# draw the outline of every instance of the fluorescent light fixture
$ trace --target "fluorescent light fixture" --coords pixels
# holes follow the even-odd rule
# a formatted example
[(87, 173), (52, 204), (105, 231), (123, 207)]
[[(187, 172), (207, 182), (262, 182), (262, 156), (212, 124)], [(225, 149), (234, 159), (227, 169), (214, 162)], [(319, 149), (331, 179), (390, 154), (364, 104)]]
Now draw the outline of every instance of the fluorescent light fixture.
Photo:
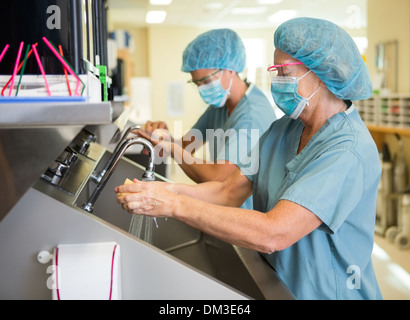
[(257, 3), (260, 4), (264, 5), (267, 4), (277, 4), (283, 1), (284, 0), (257, 0)]
[(268, 17), (268, 19), (270, 22), (277, 23), (281, 23), (288, 20), (296, 17), (298, 13), (296, 10), (281, 10)]
[(170, 5), (172, 2), (172, 0), (150, 0), (150, 4), (153, 5)]
[(265, 13), (267, 9), (266, 7), (237, 7), (232, 10), (232, 14), (237, 15), (243, 15), (247, 14), (252, 15), (256, 15)]
[(148, 11), (146, 15), (146, 23), (153, 24), (159, 24), (164, 22), (166, 17), (167, 13), (166, 11)]

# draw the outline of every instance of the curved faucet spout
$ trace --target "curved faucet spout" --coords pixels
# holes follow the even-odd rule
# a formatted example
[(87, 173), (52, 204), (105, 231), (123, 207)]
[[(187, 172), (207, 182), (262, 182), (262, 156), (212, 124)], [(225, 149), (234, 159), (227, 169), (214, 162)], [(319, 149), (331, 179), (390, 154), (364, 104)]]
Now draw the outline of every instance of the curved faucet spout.
[(119, 161), (129, 147), (136, 144), (141, 144), (148, 148), (150, 155), (150, 159), (142, 178), (143, 181), (151, 181), (155, 180), (154, 172), (155, 156), (154, 149), (151, 143), (147, 140), (143, 138), (139, 137), (133, 137), (125, 140), (118, 149), (113, 155), (112, 160), (104, 175), (102, 177), (96, 188), (93, 193), (90, 197), (87, 203), (82, 206), (82, 209), (88, 212), (92, 213), (94, 208), (95, 203), (106, 184), (116, 167)]
[(120, 148), (132, 130), (136, 130), (142, 128), (138, 125), (134, 125), (136, 126), (131, 126), (126, 130), (118, 144), (116, 146), (111, 156), (107, 162), (104, 167), (99, 173), (95, 172), (91, 177), (94, 182), (99, 183), (113, 161)]

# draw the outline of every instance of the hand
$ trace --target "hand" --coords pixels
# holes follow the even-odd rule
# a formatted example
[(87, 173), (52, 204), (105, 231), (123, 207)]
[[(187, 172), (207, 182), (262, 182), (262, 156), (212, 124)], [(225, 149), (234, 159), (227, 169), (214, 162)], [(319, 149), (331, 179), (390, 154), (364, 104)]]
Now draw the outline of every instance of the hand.
[(117, 194), (117, 202), (122, 205), (122, 208), (132, 214), (140, 214), (155, 217), (172, 217), (175, 198), (175, 193), (170, 190), (172, 184), (163, 182), (144, 182), (134, 179), (133, 184), (127, 184), (116, 187), (115, 191)]
[(168, 128), (165, 122), (161, 121), (151, 122), (153, 121), (147, 121), (147, 122), (144, 127), (144, 130), (147, 132), (151, 133), (153, 132), (157, 129), (163, 129), (168, 130)]
[[(171, 152), (172, 148), (172, 144), (173, 138), (169, 132), (166, 124), (162, 121), (154, 122), (148, 121), (144, 127), (144, 129), (133, 130), (132, 132), (145, 139), (151, 142), (154, 146), (158, 146), (156, 149), (159, 156), (162, 157), (168, 156)], [(145, 156), (149, 154), (148, 150), (144, 148), (142, 152)]]

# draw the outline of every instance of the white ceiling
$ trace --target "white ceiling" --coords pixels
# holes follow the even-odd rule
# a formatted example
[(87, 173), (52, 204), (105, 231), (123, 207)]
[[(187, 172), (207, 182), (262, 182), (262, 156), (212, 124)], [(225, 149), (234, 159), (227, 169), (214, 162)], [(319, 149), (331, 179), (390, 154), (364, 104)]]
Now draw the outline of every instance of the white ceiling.
[[(297, 10), (297, 17), (304, 16), (327, 19), (343, 27), (351, 29), (364, 29), (367, 25), (367, 14), (366, 9), (367, 0), (284, 0), (277, 4), (258, 4), (259, 0), (173, 0), (171, 5), (165, 6), (153, 6), (149, 4), (149, 0), (108, 0), (109, 6), (109, 19), (114, 22), (137, 26), (146, 26), (145, 19), (146, 12), (150, 10), (167, 10), (167, 16), (163, 25), (168, 26), (186, 26), (210, 28), (226, 27), (235, 28), (267, 28), (276, 27), (280, 22), (276, 23), (268, 20), (269, 17), (280, 10)], [(235, 8), (259, 7), (260, 14), (233, 14)], [(210, 8), (214, 5), (219, 3), (219, 8), (215, 9)]]

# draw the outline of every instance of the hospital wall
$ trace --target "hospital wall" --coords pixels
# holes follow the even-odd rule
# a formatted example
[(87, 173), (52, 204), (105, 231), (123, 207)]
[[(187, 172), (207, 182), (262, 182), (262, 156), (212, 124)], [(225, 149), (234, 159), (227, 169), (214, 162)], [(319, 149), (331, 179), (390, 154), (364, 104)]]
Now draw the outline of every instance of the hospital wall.
[(367, 0), (368, 24), (367, 30), (368, 42), (368, 49), (366, 53), (369, 71), (373, 75), (377, 72), (376, 65), (376, 45), (380, 43), (385, 43), (397, 40), (398, 46), (398, 93), (410, 93), (410, 0)]

